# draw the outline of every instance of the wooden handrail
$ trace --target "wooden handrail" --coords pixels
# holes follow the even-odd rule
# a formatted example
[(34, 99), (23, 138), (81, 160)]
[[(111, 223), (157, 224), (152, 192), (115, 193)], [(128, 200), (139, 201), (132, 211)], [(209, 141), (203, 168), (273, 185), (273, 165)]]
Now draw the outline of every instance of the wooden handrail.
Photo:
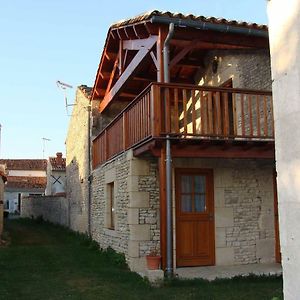
[[(274, 138), (273, 110), (271, 92), (246, 89), (229, 88), (168, 83), (151, 83), (106, 126), (93, 140), (93, 165), (95, 166), (128, 149), (150, 138), (158, 138), (168, 134), (182, 138), (217, 138), (226, 139), (230, 138), (237, 139), (262, 139), (269, 140)], [(166, 108), (163, 103), (167, 103)]]

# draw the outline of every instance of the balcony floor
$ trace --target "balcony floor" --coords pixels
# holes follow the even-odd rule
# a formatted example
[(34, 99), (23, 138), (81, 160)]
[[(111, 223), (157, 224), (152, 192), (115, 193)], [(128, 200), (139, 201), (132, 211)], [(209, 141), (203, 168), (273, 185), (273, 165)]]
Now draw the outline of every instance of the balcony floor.
[(275, 275), (280, 276), (282, 273), (282, 269), (281, 264), (275, 263), (270, 263), (268, 264), (249, 264), (245, 265), (223, 266), (194, 267), (176, 268), (175, 272), (179, 278), (186, 279), (194, 279), (199, 278), (211, 281), (220, 278), (224, 279), (225, 278), (232, 278), (236, 276), (246, 276), (252, 274), (260, 276), (261, 275)]

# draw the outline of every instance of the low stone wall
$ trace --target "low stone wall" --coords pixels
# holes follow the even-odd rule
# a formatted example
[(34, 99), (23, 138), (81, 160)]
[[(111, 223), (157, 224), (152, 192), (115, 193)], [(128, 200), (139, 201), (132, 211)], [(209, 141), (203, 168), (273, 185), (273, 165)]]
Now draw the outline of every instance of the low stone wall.
[(26, 197), (22, 198), (21, 205), (21, 217), (34, 218), (42, 217), (43, 219), (53, 223), (58, 224), (65, 226), (68, 226), (68, 206), (67, 199), (62, 196), (32, 196), (30, 197)]

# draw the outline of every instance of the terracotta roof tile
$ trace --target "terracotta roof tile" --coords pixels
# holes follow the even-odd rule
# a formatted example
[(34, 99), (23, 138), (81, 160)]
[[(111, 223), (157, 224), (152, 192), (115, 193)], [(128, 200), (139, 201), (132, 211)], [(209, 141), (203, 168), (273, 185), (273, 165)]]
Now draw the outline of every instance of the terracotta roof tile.
[(57, 153), (57, 156), (55, 157), (49, 157), (49, 161), (52, 167), (52, 170), (57, 171), (65, 171), (66, 167), (66, 158), (64, 158), (62, 157), (62, 153)]
[(230, 20), (224, 18), (208, 17), (200, 15), (198, 16), (191, 14), (173, 13), (169, 11), (163, 11), (153, 10), (129, 19), (123, 20), (113, 24), (110, 28), (116, 28), (127, 25), (144, 21), (150, 20), (154, 16), (158, 16), (172, 18), (176, 19), (189, 20), (206, 22), (218, 24), (232, 25), (234, 26), (250, 28), (263, 30), (267, 30), (269, 28), (265, 25), (261, 25), (256, 23), (249, 23), (244, 21)]
[(0, 164), (2, 164), (6, 165), (6, 169), (9, 170), (41, 170), (45, 171), (47, 167), (47, 160), (43, 159), (0, 159)]
[(17, 176), (8, 176), (7, 179), (7, 183), (6, 188), (23, 189), (45, 189), (46, 187), (47, 182), (47, 178), (45, 177)]

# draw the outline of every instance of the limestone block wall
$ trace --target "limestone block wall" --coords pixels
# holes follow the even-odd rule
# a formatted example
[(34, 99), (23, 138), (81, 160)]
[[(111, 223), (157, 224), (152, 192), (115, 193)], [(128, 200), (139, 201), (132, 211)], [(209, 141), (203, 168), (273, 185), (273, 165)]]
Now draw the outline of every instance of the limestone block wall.
[[(131, 150), (120, 155), (103, 165), (93, 171), (92, 188), (92, 211), (91, 221), (92, 238), (98, 242), (102, 248), (111, 247), (120, 253), (124, 253), (131, 269), (135, 271), (141, 272), (145, 270), (145, 254), (150, 252), (153, 249), (159, 249), (160, 232), (159, 227), (159, 213), (158, 209), (159, 203), (159, 189), (157, 179), (157, 164), (155, 160), (151, 158), (140, 159), (133, 157)], [(109, 195), (108, 185), (114, 183), (115, 222), (115, 226), (114, 230), (108, 228), (107, 224), (108, 212), (107, 208)]]
[[(216, 265), (226, 265), (275, 262), (275, 240), (274, 217), (273, 171), (273, 165), (272, 161), (258, 160), (189, 159), (174, 159), (174, 168), (213, 168), (214, 180), (215, 233), (216, 259)], [(174, 244), (176, 248), (176, 229), (174, 223)], [(175, 216), (175, 202), (174, 204), (174, 218)]]
[[(208, 52), (205, 62), (205, 68), (196, 76), (195, 81), (202, 85), (219, 86), (231, 78), (233, 83), (233, 88), (241, 88), (263, 90), (271, 90), (271, 79), (270, 56), (268, 50), (217, 50)], [(217, 58), (218, 65), (217, 72), (213, 73), (213, 61)]]
[(23, 197), (21, 201), (21, 217), (28, 218), (34, 218), (43, 217), (43, 219), (55, 224), (59, 224), (64, 226), (68, 226), (68, 205), (66, 197), (54, 196), (32, 196), (30, 197)]
[(75, 103), (70, 120), (66, 141), (66, 192), (69, 205), (69, 225), (72, 230), (83, 232), (87, 232), (88, 224), (88, 178), (89, 174), (88, 169), (89, 163), (88, 159), (89, 149), (89, 142), (88, 138), (89, 132), (88, 123), (89, 111), (88, 113), (89, 100), (83, 92), (79, 89), (77, 89)]
[[(205, 67), (196, 77), (195, 81), (201, 85), (215, 86), (219, 86), (230, 79), (232, 79), (233, 88), (240, 88), (271, 91), (271, 78), (270, 55), (268, 50), (218, 50), (209, 52), (205, 60)], [(260, 117), (260, 134), (262, 134), (264, 129), (264, 107), (263, 99), (260, 97), (259, 111), (261, 112), (257, 115), (256, 101), (256, 97), (252, 95), (252, 123), (254, 134), (257, 134), (257, 117)], [(235, 95), (236, 103), (236, 112), (238, 121), (237, 132), (238, 134), (242, 134), (241, 123), (241, 96), (237, 94)], [(273, 115), (271, 109), (272, 100), (270, 96), (266, 97), (268, 113), (268, 135), (272, 136), (272, 123)], [(245, 133), (250, 135), (250, 126), (248, 100), (244, 99)], [(214, 74), (213, 69), (213, 63), (216, 59), (218, 65), (217, 70)]]
[(300, 173), (299, 165), (300, 161), (300, 128), (299, 124), (300, 106), (300, 86), (299, 82), (300, 74), (300, 0), (291, 1), (269, 0), (268, 7), (271, 57), (272, 63), (273, 90), (274, 106), (275, 130), (276, 137), (275, 141), (278, 190), (279, 226), (282, 258), (284, 291), (284, 298), (288, 300), (295, 300), (300, 298), (300, 287), (299, 283), (300, 265)]

